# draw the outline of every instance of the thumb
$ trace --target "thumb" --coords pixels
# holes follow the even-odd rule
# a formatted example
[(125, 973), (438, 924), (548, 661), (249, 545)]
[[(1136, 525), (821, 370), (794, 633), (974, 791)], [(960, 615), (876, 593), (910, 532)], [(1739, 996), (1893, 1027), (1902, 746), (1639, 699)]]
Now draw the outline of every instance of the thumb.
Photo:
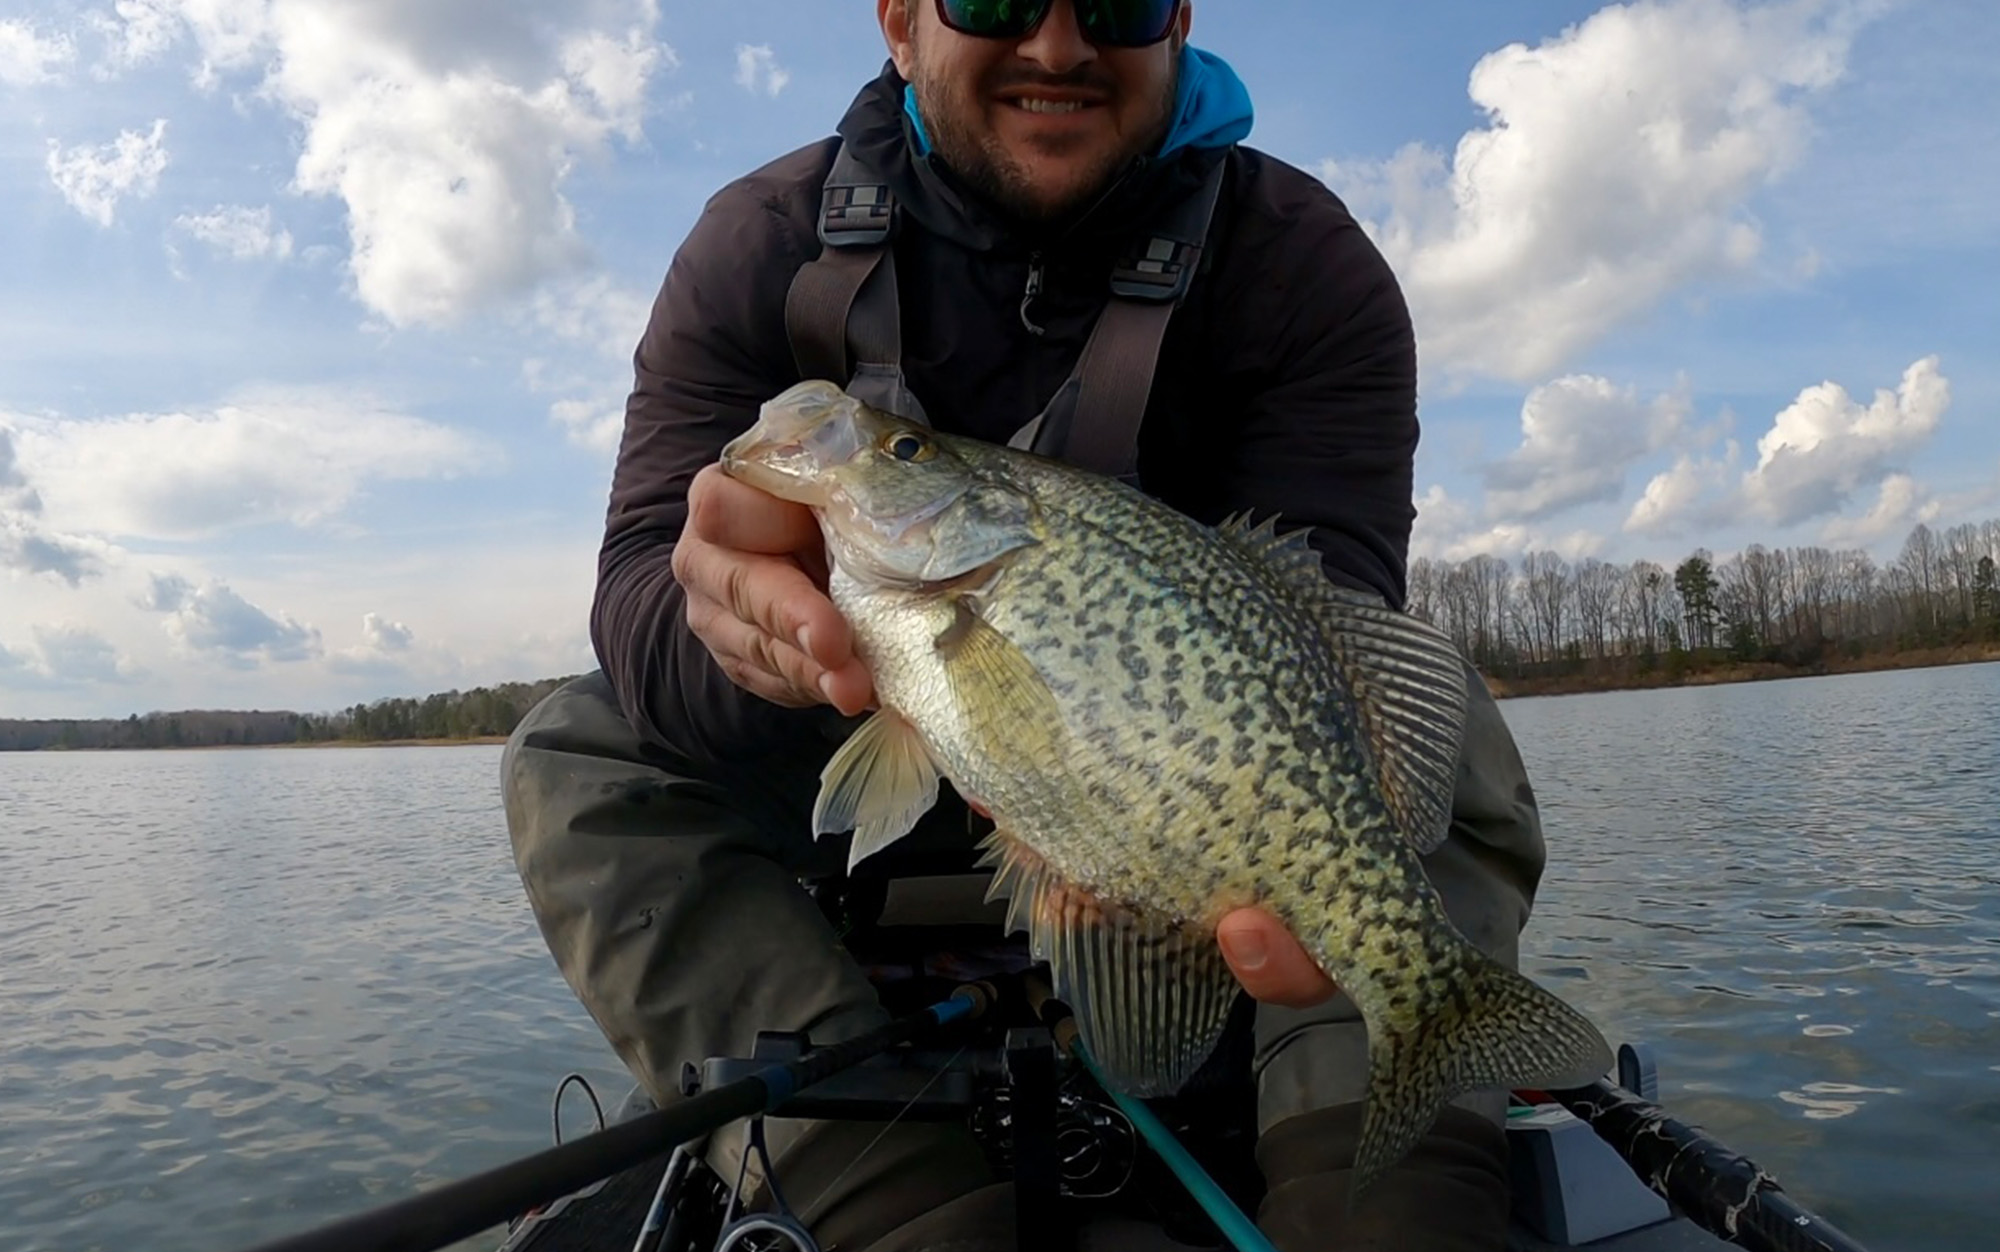
[(1260, 907), (1233, 910), (1218, 923), (1216, 935), (1226, 961), (1245, 990), (1257, 1001), (1292, 1008), (1308, 1008), (1322, 1003), (1337, 993), (1338, 988), (1279, 920)]

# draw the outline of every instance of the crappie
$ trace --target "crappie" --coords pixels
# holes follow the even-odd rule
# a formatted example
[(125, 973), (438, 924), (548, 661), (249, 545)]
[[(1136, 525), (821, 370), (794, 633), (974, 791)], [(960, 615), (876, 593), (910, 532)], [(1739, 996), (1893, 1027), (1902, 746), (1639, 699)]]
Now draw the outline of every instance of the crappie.
[(1140, 1097), (1176, 1091), (1212, 1051), (1239, 990), (1213, 934), (1224, 912), (1255, 903), (1281, 919), (1362, 1012), (1370, 1041), (1369, 1083), (1355, 1194), (1408, 1151), (1447, 1100), (1472, 1089), (1581, 1084), (1611, 1067), (1609, 1046), (1581, 1014), (1468, 943), (1450, 924), (1418, 858), (1446, 838), (1466, 703), (1466, 669), (1449, 640), (1420, 621), (1330, 583), (1304, 539), (1236, 520), (1212, 529), (1110, 479), (1016, 450), (936, 432), (869, 407), (827, 382), (805, 382), (774, 398), (721, 456), (727, 474), (815, 511), (831, 558), (830, 592), (874, 677), (880, 708), (828, 762), (814, 817), (815, 834), (854, 831), (851, 862), (894, 843), (935, 803), (941, 777), (993, 815), (994, 894), (1010, 897), (1008, 929), (1025, 928), (1100, 1067), (1114, 1084)]

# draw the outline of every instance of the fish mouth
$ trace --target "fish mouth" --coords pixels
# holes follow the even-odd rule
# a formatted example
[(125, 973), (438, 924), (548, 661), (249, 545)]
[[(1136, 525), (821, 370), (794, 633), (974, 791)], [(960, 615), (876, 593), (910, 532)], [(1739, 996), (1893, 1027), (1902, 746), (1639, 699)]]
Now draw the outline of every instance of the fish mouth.
[(728, 476), (779, 498), (811, 506), (823, 506), (830, 502), (830, 492), (819, 479), (821, 466), (818, 457), (800, 441), (769, 438), (754, 428), (726, 444), (720, 456), (721, 467)]

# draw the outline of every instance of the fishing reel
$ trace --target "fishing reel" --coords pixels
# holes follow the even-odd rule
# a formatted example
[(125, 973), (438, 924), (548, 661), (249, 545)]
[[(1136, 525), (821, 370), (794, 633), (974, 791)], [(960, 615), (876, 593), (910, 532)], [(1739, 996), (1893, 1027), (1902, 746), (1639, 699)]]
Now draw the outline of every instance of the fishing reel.
[(715, 1252), (822, 1252), (809, 1232), (790, 1214), (749, 1214), (735, 1221), (722, 1231), (715, 1246)]
[[(1067, 1085), (1056, 1093), (1054, 1151), (1059, 1194), (1068, 1199), (1107, 1199), (1118, 1195), (1133, 1178), (1141, 1150), (1140, 1137), (1131, 1122), (1113, 1103)], [(1009, 1176), (1017, 1171), (1014, 1095), (1005, 1085), (989, 1088), (972, 1110), (968, 1124), (998, 1171)]]

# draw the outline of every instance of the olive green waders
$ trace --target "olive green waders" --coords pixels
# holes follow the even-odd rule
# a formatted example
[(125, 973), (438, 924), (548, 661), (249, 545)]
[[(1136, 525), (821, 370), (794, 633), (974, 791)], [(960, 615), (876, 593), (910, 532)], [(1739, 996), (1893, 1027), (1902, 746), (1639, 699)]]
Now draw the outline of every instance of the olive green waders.
[[(519, 724), (503, 753), (503, 795), (518, 871), (558, 968), (637, 1081), (662, 1105), (677, 1099), (682, 1064), (717, 1055), (749, 1056), (758, 1030), (803, 1030), (823, 1044), (888, 1019), (874, 986), (801, 881), (840, 873), (847, 840), (812, 841), (808, 819), (822, 764), (850, 725), (827, 712), (825, 753), (699, 769), (635, 735), (602, 674), (589, 674), (552, 693)], [(1253, 1031), (1258, 1161), (1268, 1192), (1255, 1218), (1282, 1252), (1329, 1248), (1405, 1248), (1460, 1252), (1501, 1248), (1508, 1206), (1502, 1092), (1459, 1100), (1350, 1224), (1345, 1205), (1366, 1077), (1366, 1027), (1344, 994), (1309, 1011), (1257, 1005)], [(768, 1120), (767, 1137), (786, 1198), (830, 1252), (1015, 1252), (1012, 1199), (965, 1126), (902, 1123), (878, 1139), (879, 1125)], [(1532, 790), (1510, 734), (1482, 681), (1469, 672), (1472, 700), (1449, 841), (1425, 862), (1449, 913), (1469, 939), (1511, 966), (1545, 858)], [(1110, 1217), (1081, 1233), (1081, 1248), (1174, 1249), (1184, 1244)], [(881, 924), (938, 922), (937, 902), (892, 890)], [(733, 1178), (746, 1137), (739, 1123), (710, 1140), (710, 1160)], [(998, 927), (1002, 906), (982, 907), (975, 879), (962, 910)], [(922, 827), (905, 844), (937, 837)]]

